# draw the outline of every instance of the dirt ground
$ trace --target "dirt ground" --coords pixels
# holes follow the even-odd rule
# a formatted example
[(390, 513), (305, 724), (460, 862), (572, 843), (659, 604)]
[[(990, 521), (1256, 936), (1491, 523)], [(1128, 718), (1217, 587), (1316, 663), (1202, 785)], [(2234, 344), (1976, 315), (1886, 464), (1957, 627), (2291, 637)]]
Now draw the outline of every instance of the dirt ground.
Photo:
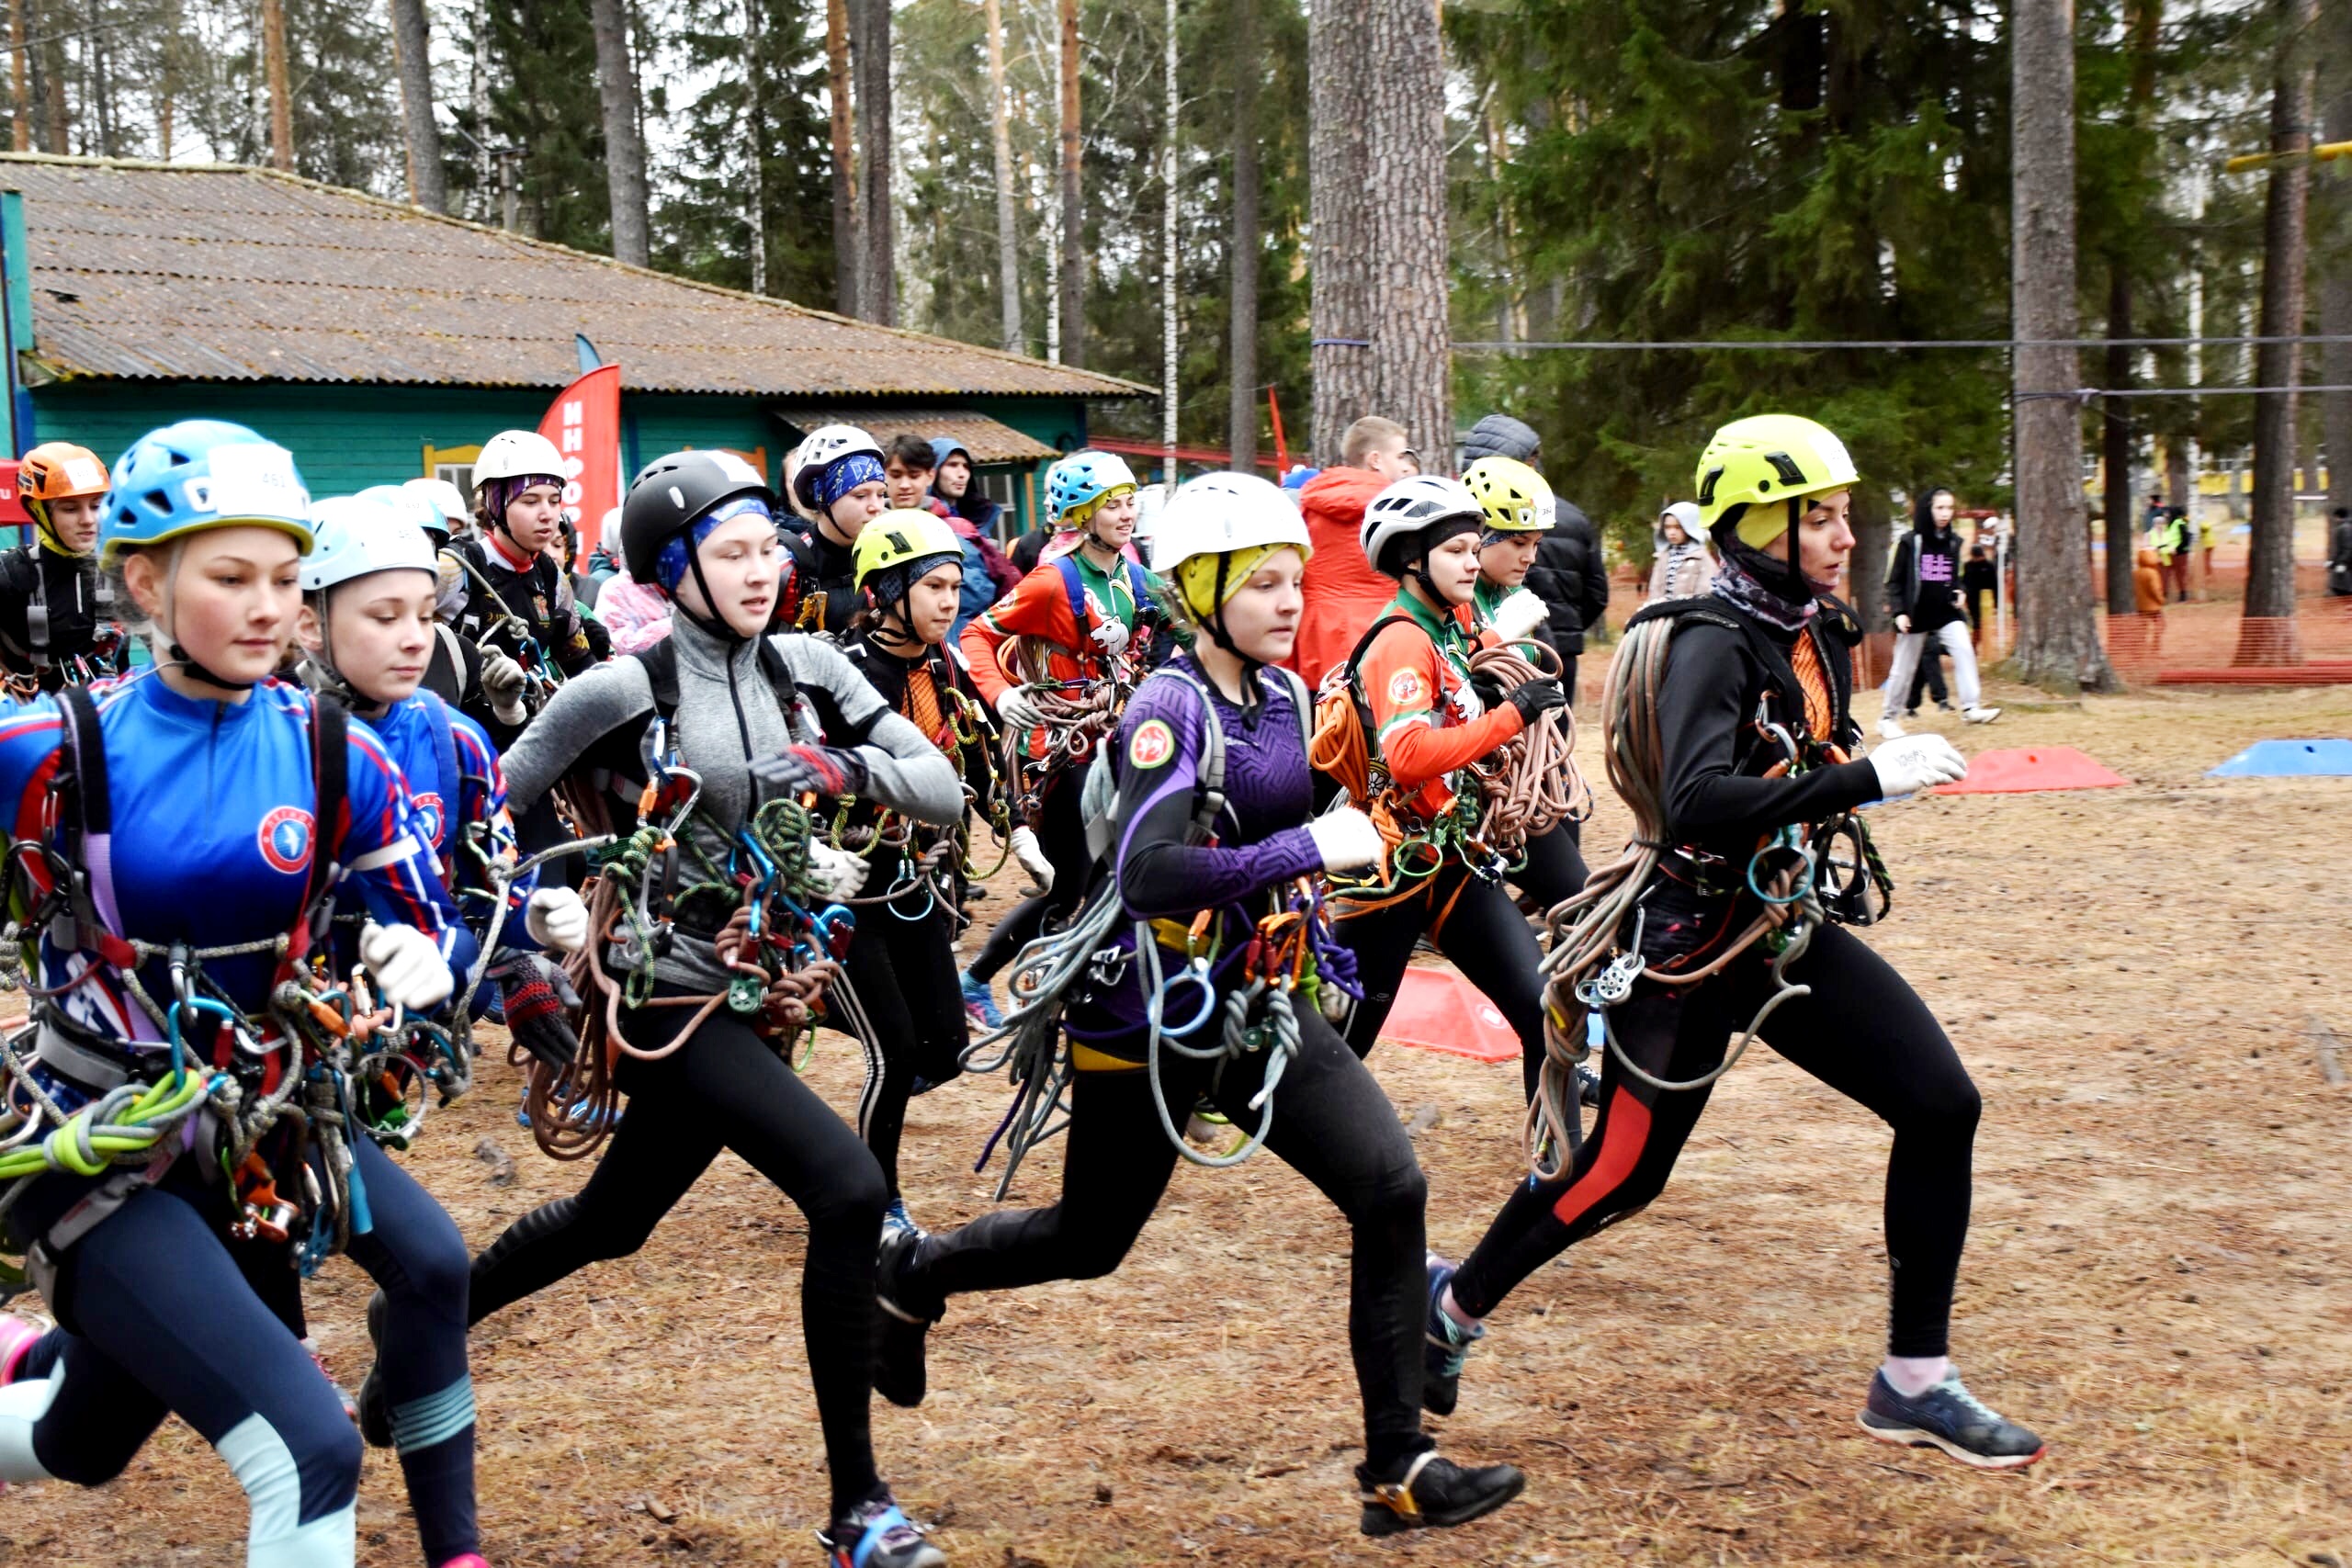
[[(1359, 1436), (1343, 1331), (1344, 1241), (1318, 1197), (1269, 1156), (1232, 1173), (1181, 1168), (1163, 1213), (1114, 1280), (960, 1302), (933, 1338), (932, 1398), (916, 1413), (876, 1404), (876, 1449), (901, 1497), (963, 1568), (1219, 1562), (1560, 1563), (1602, 1561), (2352, 1563), (2352, 1247), (2344, 1133), (2352, 1088), (2326, 1082), (2312, 1026), (2333, 1025), (2352, 1072), (2352, 1011), (2334, 976), (2351, 922), (2352, 780), (2212, 781), (2203, 772), (2256, 739), (2352, 734), (2352, 690), (2172, 692), (2052, 705), (2020, 692), (1996, 729), (1951, 729), (1962, 749), (2074, 743), (2134, 781), (2109, 792), (1928, 800), (1879, 810), (1872, 821), (1900, 884), (1894, 919), (1869, 938), (1909, 976), (1956, 1039), (1986, 1099), (1954, 1352), (1975, 1391), (2045, 1435), (2051, 1458), (2025, 1475), (1988, 1476), (1861, 1438), (1853, 1417), (1879, 1348), (1883, 1265), (1877, 1210), (1887, 1137), (1870, 1118), (1759, 1049), (1720, 1090), (1663, 1200), (1533, 1278), (1499, 1313), (1442, 1439), (1462, 1460), (1513, 1460), (1531, 1476), (1521, 1501), (1467, 1529), (1378, 1545), (1357, 1536), (1350, 1470)], [(639, 1254), (565, 1282), (479, 1331), (481, 1512), (495, 1564), (809, 1563), (826, 1495), (796, 1306), (803, 1224), (790, 1204), (727, 1156)], [(217, 1459), (175, 1424), (109, 1488), (35, 1487), (0, 1498), (0, 1563), (120, 1568), (239, 1562), (244, 1506)], [(1417, 1145), (1431, 1180), (1431, 1243), (1453, 1255), (1471, 1246), (1518, 1174), (1518, 1072), (1388, 1045), (1374, 1061), (1401, 1115), (1435, 1108)], [(535, 1154), (503, 1066), (411, 1158), (475, 1244), (585, 1175)], [(993, 1081), (958, 1084), (914, 1102), (905, 1179), (918, 1218), (936, 1227), (982, 1212), (993, 1179), (969, 1168), (1004, 1098)], [(339, 1260), (313, 1286), (313, 1319), (330, 1359), (354, 1384), (364, 1367), (363, 1279)], [(371, 1453), (360, 1499), (361, 1562), (416, 1562), (397, 1465)], [(854, 1101), (858, 1053), (827, 1035), (810, 1076), (837, 1106)], [(1049, 1199), (1059, 1163), (1046, 1153), (1025, 1169), (1019, 1198)], [(510, 1186), (474, 1151), (485, 1138), (514, 1159)], [(1587, 843), (1611, 844), (1623, 818), (1605, 805)]]

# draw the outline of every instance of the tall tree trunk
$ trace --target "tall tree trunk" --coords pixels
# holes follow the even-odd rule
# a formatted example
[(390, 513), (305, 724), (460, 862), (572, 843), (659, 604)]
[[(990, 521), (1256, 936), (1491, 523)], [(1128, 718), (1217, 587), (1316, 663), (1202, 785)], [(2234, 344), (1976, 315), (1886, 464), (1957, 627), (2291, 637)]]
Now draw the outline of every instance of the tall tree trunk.
[[(10, 0), (8, 8), (11, 66), (12, 149), (19, 152), (31, 151), (33, 130), (27, 51), (26, 10), (30, 0)], [(168, 146), (168, 107), (164, 112), (165, 141)]]
[[(2320, 333), (2336, 339), (2352, 340), (2352, 161), (2339, 159), (2315, 171), (2314, 202), (2324, 215), (2321, 233), (2313, 248), (2323, 268), (2319, 283)], [(2352, 508), (2352, 391), (2320, 394), (2323, 435), (2328, 456), (2330, 509)], [(2339, 68), (2327, 73), (2328, 98), (2324, 112), (2325, 140), (2331, 142), (2352, 141), (2352, 73)], [(2352, 59), (2352, 6), (2339, 4), (2324, 7), (2320, 57), (2342, 62)], [(2321, 381), (2330, 386), (2352, 386), (2352, 341), (2338, 341), (2323, 345)]]
[(1177, 307), (1180, 100), (1178, 74), (1179, 58), (1178, 0), (1165, 0), (1164, 34), (1162, 185), (1163, 190), (1161, 278), (1162, 333), (1162, 409), (1163, 481), (1172, 487), (1177, 479), (1176, 450), (1181, 406), (1179, 363), (1180, 324)]
[[(469, 100), (473, 118), (476, 187), (481, 205), (479, 216), (488, 217), (493, 185), (503, 186), (505, 181), (502, 173), (492, 167), (490, 82), (492, 64), (492, 27), (488, 0), (477, 0), (472, 9), (473, 39)], [(504, 228), (514, 228), (512, 214), (506, 213), (503, 189), (497, 197)]]
[[(2113, 689), (2117, 683), (2097, 637), (2082, 511), (2079, 422), (2072, 393), (2079, 384), (2079, 357), (2073, 348), (2021, 345), (2015, 349), (2013, 413), (2018, 560), (2017, 662), (2027, 680), (2068, 688)], [(2075, 137), (2075, 49), (2073, 0), (2018, 0), (2012, 10), (2013, 333), (2019, 340), (2066, 340), (2078, 335)]]
[(1360, 70), (1366, 85), (1367, 175), (1360, 196), (1371, 208), (1368, 235), (1374, 307), (1369, 313), (1376, 411), (1407, 425), (1432, 469), (1452, 472), (1453, 449), (1449, 313), (1451, 289), (1446, 158), (1444, 54), (1436, 0), (1371, 0), (1368, 47)]
[(847, 0), (827, 0), (826, 39), (831, 146), (831, 197), (835, 282), (835, 310), (852, 318), (858, 314), (858, 284), (863, 254), (858, 228), (857, 174), (854, 141), (851, 57)]
[(1083, 366), (1085, 253), (1081, 177), (1083, 137), (1080, 96), (1080, 49), (1079, 0), (1059, 0), (1059, 127), (1061, 223), (1058, 287), (1060, 304), (1062, 362), (1073, 366)]
[(1372, 26), (1367, 7), (1348, 4), (1314, 5), (1309, 18), (1309, 118), (1310, 362), (1312, 390), (1310, 464), (1338, 463), (1343, 433), (1354, 420), (1375, 410), (1369, 318), (1371, 313), (1370, 208), (1367, 191), (1365, 51)]
[(865, 320), (886, 325), (895, 324), (896, 283), (892, 185), (891, 0), (851, 0), (852, 59), (860, 163), (859, 220), (862, 262), (858, 288), (858, 314)]
[(48, 141), (44, 151), (61, 154), (72, 153), (72, 118), (65, 86), (69, 71), (63, 45), (63, 18), (55, 13), (63, 9), (62, 5), (54, 9), (32, 10), (29, 23), (35, 35), (40, 85), (44, 104)]
[(983, 0), (989, 80), (995, 190), (1001, 341), (1006, 352), (1022, 353), (1025, 348), (1018, 258), (1013, 164), (1011, 137), (1011, 107), (1006, 68), (1001, 0)]
[(762, 47), (763, 32), (763, 0), (744, 0), (744, 70), (745, 138), (748, 164), (746, 194), (747, 247), (750, 260), (751, 291), (761, 296), (768, 292), (764, 177), (765, 80)]
[(616, 260), (641, 267), (650, 264), (650, 231), (645, 150), (639, 130), (637, 83), (629, 47), (627, 10), (623, 0), (590, 0), (592, 28), (594, 39), (611, 217), (612, 252)]
[(91, 99), (96, 129), (96, 150), (101, 156), (112, 158), (117, 152), (114, 107), (108, 69), (108, 35), (103, 28), (101, 8), (94, 4), (89, 12), (90, 25), (85, 35), (91, 76)]
[[(273, 166), (282, 171), (291, 172), (295, 165), (291, 107), (290, 73), (282, 0), (260, 0), (270, 114), (270, 143)], [(57, 96), (58, 107), (52, 111), (62, 125), (56, 139), (63, 144), (62, 82), (52, 79), (52, 93)]]
[(431, 37), (424, 0), (390, 0), (392, 37), (400, 81), (409, 191), (413, 204), (438, 213), (447, 209), (447, 198), (440, 137), (435, 116), (429, 52)]
[[(2105, 592), (2109, 615), (2128, 615), (2135, 611), (2132, 574), (2134, 562), (2132, 468), (2136, 445), (2131, 398), (2100, 400), (2104, 492)], [(2128, 338), (2132, 333), (2132, 287), (2128, 265), (2119, 257), (2110, 260), (2107, 334), (2110, 340)], [(2133, 350), (2111, 342), (2105, 353), (2104, 384), (2110, 389), (2123, 389), (2132, 384)]]
[(1257, 352), (1260, 264), (1262, 245), (1259, 109), (1258, 0), (1233, 0), (1227, 52), (1236, 73), (1233, 106), (1232, 200), (1230, 247), (1228, 462), (1235, 471), (1254, 472), (1257, 455), (1259, 393)]
[(1891, 500), (1882, 486), (1863, 485), (1854, 491), (1851, 519), (1856, 543), (1849, 559), (1847, 599), (1858, 613), (1866, 631), (1885, 632), (1891, 629), (1883, 585), (1894, 533)]
[[(2295, 388), (2300, 377), (2300, 344), (2264, 341), (2256, 346), (2255, 385), (2287, 389), (2256, 397), (2253, 421), (2254, 470), (2250, 513), (2252, 531), (2243, 615), (2246, 622), (2294, 616), (2294, 474), (2298, 455)], [(2292, 156), (2272, 163), (2267, 174), (2258, 336), (2266, 339), (2301, 333), (2305, 307), (2305, 243), (2311, 166), (2307, 157)], [(2277, 154), (2301, 154), (2311, 147), (2318, 0), (2277, 0), (2280, 34), (2271, 115), (2270, 150)], [(2290, 622), (2282, 638), (2281, 628), (2243, 625), (2236, 662), (2301, 661)]]

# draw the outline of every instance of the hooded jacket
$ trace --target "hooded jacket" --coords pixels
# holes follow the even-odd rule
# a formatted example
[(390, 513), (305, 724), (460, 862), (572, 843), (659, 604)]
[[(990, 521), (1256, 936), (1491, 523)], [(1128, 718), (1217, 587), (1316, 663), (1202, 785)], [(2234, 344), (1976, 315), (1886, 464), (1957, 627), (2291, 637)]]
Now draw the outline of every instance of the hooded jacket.
[(1687, 502), (1677, 504), (1689, 509), (1689, 515), (1678, 515), (1676, 521), (1684, 529), (1684, 541), (1679, 545), (1668, 543), (1664, 527), (1665, 513), (1654, 531), (1655, 558), (1645, 600), (1646, 604), (1694, 597), (1705, 592), (1717, 570), (1698, 521), (1696, 506)]
[(1542, 536), (1525, 586), (1544, 601), (1549, 614), (1549, 640), (1563, 656), (1573, 657), (1583, 652), (1586, 629), (1599, 626), (1606, 611), (1610, 589), (1598, 532), (1581, 509), (1564, 500), (1555, 502), (1555, 527)]
[(1313, 691), (1329, 669), (1345, 661), (1358, 639), (1396, 593), (1397, 582), (1375, 570), (1363, 556), (1361, 540), (1366, 509), (1388, 481), (1368, 469), (1335, 466), (1321, 471), (1302, 486), (1297, 493), (1313, 550), (1302, 583), (1305, 602), (1291, 663)]
[(1939, 489), (1929, 488), (1917, 500), (1913, 528), (1897, 541), (1885, 577), (1889, 615), (1909, 616), (1912, 634), (1926, 634), (1965, 618), (1965, 611), (1956, 601), (1963, 547), (1956, 529), (1939, 525), (1932, 519), (1932, 504)]

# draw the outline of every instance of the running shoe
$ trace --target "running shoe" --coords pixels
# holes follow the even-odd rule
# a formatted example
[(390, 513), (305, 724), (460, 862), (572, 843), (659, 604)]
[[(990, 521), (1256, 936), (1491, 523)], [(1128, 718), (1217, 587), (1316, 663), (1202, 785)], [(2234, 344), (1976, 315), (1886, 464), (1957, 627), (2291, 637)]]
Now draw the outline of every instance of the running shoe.
[(828, 1552), (827, 1568), (945, 1568), (946, 1557), (887, 1495), (859, 1505), (826, 1531), (818, 1531), (818, 1538)]
[(32, 1347), (42, 1337), (45, 1331), (31, 1322), (10, 1314), (0, 1314), (0, 1387), (6, 1387), (12, 1381), (20, 1364)]
[(1964, 722), (1971, 724), (1988, 724), (1997, 720), (2003, 711), (2000, 707), (1978, 705), (1963, 710)]
[(892, 1200), (886, 1210), (883, 1221), (882, 1235), (886, 1240), (895, 1235), (905, 1234), (919, 1237), (927, 1234), (910, 1217), (902, 1195)]
[(439, 1568), (492, 1568), (487, 1559), (477, 1552), (469, 1552), (441, 1564)]
[(1903, 738), (1907, 732), (1900, 721), (1890, 712), (1882, 717), (1878, 725), (1878, 731), (1882, 738), (1891, 739)]
[(1955, 1370), (1918, 1396), (1907, 1398), (1894, 1388), (1881, 1371), (1873, 1379), (1859, 1423), (1869, 1435), (1882, 1441), (1916, 1448), (1934, 1448), (1972, 1467), (1998, 1470), (2021, 1469), (2041, 1459), (2047, 1447), (2035, 1433), (2000, 1416), (1967, 1391)]
[(1442, 1309), (1442, 1298), (1457, 1269), (1432, 1253), (1427, 1258), (1428, 1296), (1425, 1329), (1423, 1408), (1437, 1416), (1451, 1416), (1457, 1406), (1460, 1379), (1470, 1345), (1485, 1336), (1484, 1325), (1465, 1329)]
[(1355, 1467), (1362, 1504), (1361, 1529), (1365, 1536), (1382, 1537), (1424, 1528), (1450, 1528), (1474, 1520), (1498, 1509), (1520, 1495), (1526, 1483), (1523, 1473), (1510, 1464), (1464, 1469), (1430, 1450), (1423, 1451), (1392, 1467), (1389, 1475), (1378, 1475), (1367, 1466)]
[(876, 1277), (876, 1337), (874, 1373), (874, 1391), (894, 1404), (910, 1409), (920, 1405), (927, 1393), (926, 1337), (933, 1319), (907, 1310), (894, 1298), (900, 1293), (904, 1275), (924, 1236), (920, 1232), (892, 1233), (886, 1231), (882, 1240)]
[(994, 998), (989, 984), (976, 977), (967, 970), (960, 975), (961, 991), (966, 1010), (975, 1022), (989, 1030), (994, 1030), (1002, 1027), (1003, 1019)]
[[(335, 1377), (311, 1338), (305, 1337), (299, 1342), (334, 1392), (345, 1416), (356, 1425), (360, 1422), (361, 1409), (358, 1401)], [(5, 1382), (6, 1378), (0, 1378), (0, 1382)]]
[(1602, 1101), (1602, 1081), (1600, 1072), (1588, 1064), (1579, 1063), (1575, 1068), (1580, 1104), (1589, 1107), (1598, 1107)]

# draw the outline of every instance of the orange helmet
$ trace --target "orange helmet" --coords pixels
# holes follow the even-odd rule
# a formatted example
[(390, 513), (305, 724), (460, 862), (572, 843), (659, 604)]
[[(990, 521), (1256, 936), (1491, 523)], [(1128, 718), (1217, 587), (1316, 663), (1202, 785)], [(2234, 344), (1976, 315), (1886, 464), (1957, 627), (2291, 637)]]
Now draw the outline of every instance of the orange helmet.
[(20, 495), (25, 500), (45, 502), (106, 493), (110, 487), (107, 466), (87, 448), (63, 442), (48, 442), (36, 446), (22, 458), (20, 472)]

